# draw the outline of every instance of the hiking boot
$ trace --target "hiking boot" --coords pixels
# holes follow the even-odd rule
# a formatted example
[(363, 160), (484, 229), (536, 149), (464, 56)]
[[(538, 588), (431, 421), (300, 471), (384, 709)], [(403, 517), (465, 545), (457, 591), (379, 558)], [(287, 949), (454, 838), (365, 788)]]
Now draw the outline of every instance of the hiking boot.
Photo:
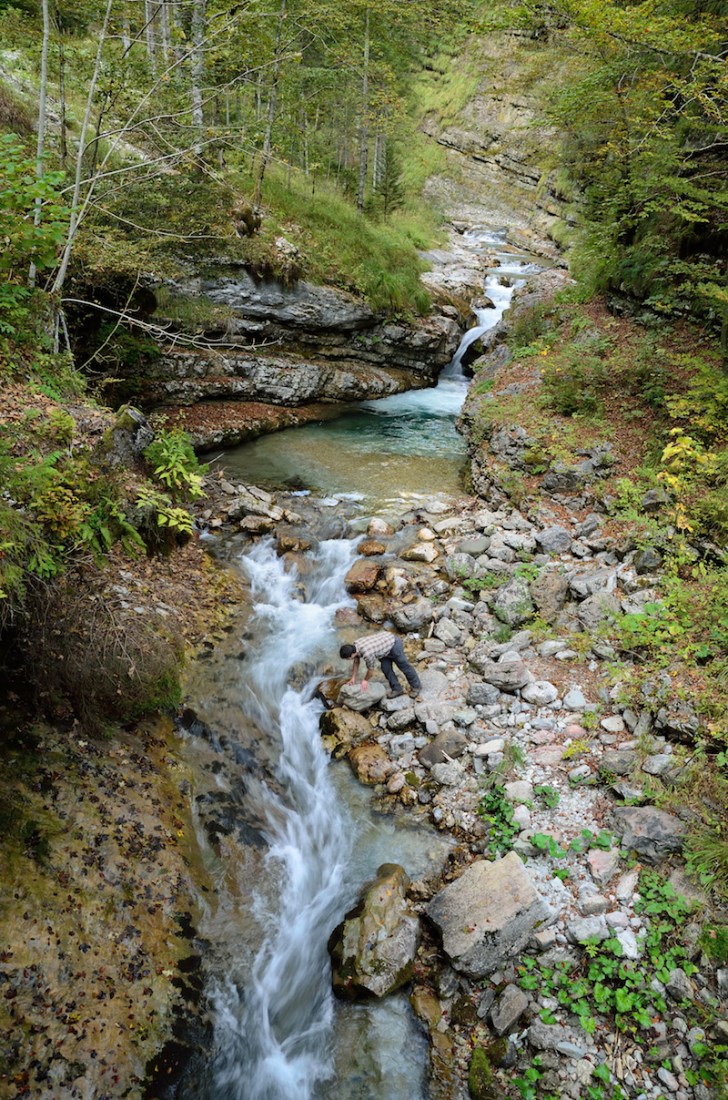
[(395, 690), (391, 690), (389, 693), (389, 698), (395, 698), (403, 695), (404, 693), (403, 689), (399, 688), (401, 689)]

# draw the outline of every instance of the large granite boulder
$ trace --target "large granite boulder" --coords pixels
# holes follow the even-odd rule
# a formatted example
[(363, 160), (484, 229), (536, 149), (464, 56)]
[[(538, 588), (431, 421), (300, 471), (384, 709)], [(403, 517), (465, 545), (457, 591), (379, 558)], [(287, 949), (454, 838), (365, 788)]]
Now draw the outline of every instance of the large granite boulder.
[(385, 864), (379, 868), (374, 883), (368, 887), (358, 905), (349, 912), (332, 934), (328, 944), (332, 962), (332, 979), (334, 992), (342, 998), (357, 999), (372, 996), (383, 997), (399, 988), (411, 979), (419, 938), (419, 920), (405, 897), (409, 879), (402, 867), (394, 864)]
[(392, 621), (398, 629), (406, 632), (419, 630), (421, 626), (431, 621), (433, 616), (433, 602), (424, 597), (419, 597), (412, 602), (393, 608), (391, 614)]
[(443, 947), (454, 968), (473, 978), (481, 978), (499, 969), (514, 958), (525, 946), (534, 930), (551, 917), (548, 906), (537, 892), (525, 866), (514, 851), (494, 862), (481, 860), (472, 864), (461, 877), (441, 890), (428, 905), (427, 913), (442, 935)]

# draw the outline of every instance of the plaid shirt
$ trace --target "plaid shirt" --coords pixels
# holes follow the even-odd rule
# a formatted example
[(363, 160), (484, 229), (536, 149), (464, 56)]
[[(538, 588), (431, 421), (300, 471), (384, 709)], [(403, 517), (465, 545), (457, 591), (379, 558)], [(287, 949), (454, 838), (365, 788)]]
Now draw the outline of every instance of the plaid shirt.
[(390, 652), (396, 637), (390, 633), (384, 631), (373, 635), (366, 636), (356, 641), (354, 645), (356, 652), (365, 662), (367, 668), (371, 669), (375, 667), (377, 660), (385, 656)]

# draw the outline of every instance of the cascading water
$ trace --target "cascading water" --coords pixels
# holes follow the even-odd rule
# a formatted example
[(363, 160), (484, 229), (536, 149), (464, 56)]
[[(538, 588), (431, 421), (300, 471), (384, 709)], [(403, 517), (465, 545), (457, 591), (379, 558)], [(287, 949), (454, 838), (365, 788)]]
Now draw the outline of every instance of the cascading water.
[[(232, 656), (245, 659), (244, 676), (217, 671), (203, 696), (211, 695), (213, 728), (217, 717), (234, 743), (241, 716), (255, 750), (276, 761), (276, 783), (266, 784), (251, 770), (231, 793), (244, 821), (258, 829), (268, 847), (250, 860), (235, 844), (226, 853), (199, 845), (207, 852), (221, 905), (207, 909), (205, 934), (218, 946), (222, 975), (211, 966), (207, 991), (215, 1022), (214, 1063), (195, 1073), (180, 1096), (192, 1100), (420, 1100), (425, 1094), (426, 1042), (403, 994), (389, 997), (383, 1003), (333, 1004), (326, 944), (329, 935), (379, 864), (396, 861), (414, 878), (443, 863), (448, 842), (436, 834), (372, 812), (369, 793), (357, 784), (345, 763), (331, 765), (320, 745), (319, 706), (308, 691), (289, 688), (290, 673), (329, 659), (338, 646), (333, 624), (336, 609), (350, 603), (342, 581), (356, 553), (351, 540), (322, 541), (302, 570), (306, 593), (295, 570), (287, 571), (271, 542), (261, 542), (241, 560), (255, 601), (251, 644)], [(458, 470), (465, 457), (464, 444), (453, 427), (468, 388), (461, 362), (472, 342), (500, 321), (514, 289), (535, 266), (525, 257), (503, 250), (503, 235), (480, 230), (466, 234), (476, 252), (495, 251), (499, 262), (483, 285), (495, 308), (476, 309), (478, 324), (468, 332), (437, 386), (363, 404), (349, 416), (259, 440), (226, 455), (226, 465), (258, 483), (279, 484), (292, 476), (334, 496), (320, 503), (333, 505), (344, 495), (385, 503), (408, 496), (459, 491)], [(240, 745), (243, 761), (252, 754)]]
[(336, 609), (349, 603), (342, 581), (354, 555), (353, 543), (341, 539), (320, 543), (308, 581), (308, 601), (301, 600), (295, 570), (287, 573), (271, 542), (258, 544), (243, 560), (264, 634), (246, 675), (247, 711), (259, 724), (266, 715), (282, 741), (277, 778), (283, 793), (279, 796), (263, 783), (249, 789), (245, 801), (255, 800), (269, 849), (265, 859), (278, 884), (276, 903), (257, 897), (257, 918), (265, 932), (250, 976), (231, 974), (210, 994), (216, 1015), (216, 1045), (219, 1052), (209, 1095), (217, 1100), (307, 1100), (317, 1084), (331, 1074), (332, 1001), (326, 942), (346, 906), (345, 871), (353, 831), (328, 777), (328, 759), (321, 747), (318, 722), (320, 708), (307, 691), (296, 692), (285, 686), (292, 665), (318, 658), (334, 645), (333, 617)]

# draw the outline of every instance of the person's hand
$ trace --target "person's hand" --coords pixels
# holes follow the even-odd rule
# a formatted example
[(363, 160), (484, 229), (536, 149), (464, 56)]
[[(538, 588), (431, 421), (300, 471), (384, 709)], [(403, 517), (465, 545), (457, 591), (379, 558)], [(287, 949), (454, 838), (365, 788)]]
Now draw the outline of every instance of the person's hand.
[(361, 683), (361, 687), (362, 691), (366, 691), (368, 687), (368, 681), (366, 680), (362, 680)]
[(356, 680), (355, 676), (352, 676), (348, 682), (349, 685), (355, 685), (356, 681)]

